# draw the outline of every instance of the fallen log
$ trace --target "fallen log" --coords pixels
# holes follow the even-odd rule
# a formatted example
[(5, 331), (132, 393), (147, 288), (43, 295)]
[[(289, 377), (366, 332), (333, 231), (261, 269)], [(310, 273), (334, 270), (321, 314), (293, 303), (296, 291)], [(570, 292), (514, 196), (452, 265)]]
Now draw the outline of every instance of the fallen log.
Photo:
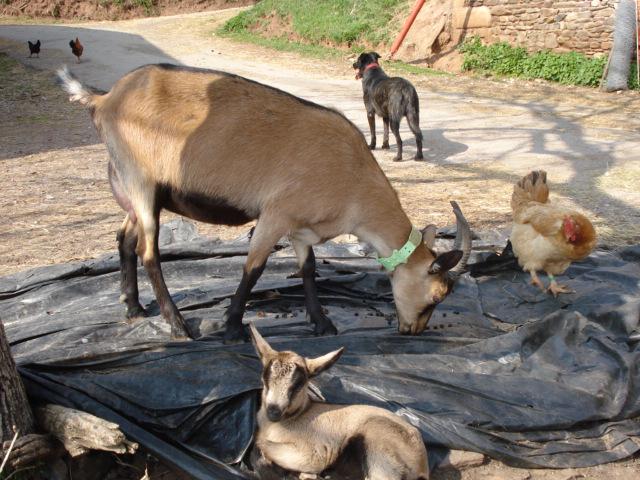
[(35, 415), (40, 427), (51, 434), (61, 442), (72, 457), (84, 454), (90, 450), (99, 450), (108, 451), (120, 454), (129, 453), (135, 453), (138, 447), (137, 443), (129, 441), (119, 429), (119, 425), (105, 420), (85, 412), (52, 404), (34, 408)]
[(19, 437), (9, 451), (9, 442), (4, 442), (2, 446), (2, 458), (8, 454), (8, 464), (13, 468), (22, 468), (26, 466), (60, 457), (67, 451), (72, 458), (86, 453), (91, 450), (99, 450), (113, 452), (118, 454), (135, 453), (138, 447), (137, 443), (129, 441), (120, 430), (118, 425), (85, 412), (52, 404), (34, 408), (34, 413), (40, 430), (47, 432), (46, 434), (30, 434)]

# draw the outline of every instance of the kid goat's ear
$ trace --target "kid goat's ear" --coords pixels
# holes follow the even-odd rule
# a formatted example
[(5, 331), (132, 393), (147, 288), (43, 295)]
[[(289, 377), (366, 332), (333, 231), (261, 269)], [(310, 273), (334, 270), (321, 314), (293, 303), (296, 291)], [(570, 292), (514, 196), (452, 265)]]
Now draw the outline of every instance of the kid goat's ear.
[(273, 350), (263, 337), (262, 337), (253, 323), (249, 323), (249, 330), (252, 342), (261, 361), (265, 365), (275, 356), (277, 352)]
[(317, 375), (331, 367), (340, 357), (344, 350), (344, 346), (338, 350), (329, 353), (319, 357), (312, 359), (305, 359), (309, 374), (309, 378)]

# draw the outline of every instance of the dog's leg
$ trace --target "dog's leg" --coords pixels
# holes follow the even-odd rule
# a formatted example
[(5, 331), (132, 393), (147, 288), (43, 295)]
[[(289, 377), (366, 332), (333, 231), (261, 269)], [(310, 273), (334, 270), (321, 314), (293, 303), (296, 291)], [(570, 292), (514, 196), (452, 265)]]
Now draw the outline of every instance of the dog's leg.
[(416, 108), (416, 111), (410, 112), (407, 115), (407, 120), (410, 128), (415, 137), (417, 150), (415, 155), (414, 160), (420, 160), (424, 159), (422, 150), (423, 136), (419, 126), (419, 113)]
[(383, 117), (384, 130), (383, 137), (383, 143), (381, 148), (384, 149), (388, 149), (390, 148), (389, 143), (389, 118), (387, 117)]
[(367, 117), (370, 129), (371, 139), (369, 146), (370, 150), (374, 150), (376, 146), (375, 120), (375, 112), (367, 112)]
[(400, 124), (399, 120), (391, 118), (390, 121), (390, 126), (393, 133), (395, 137), (397, 145), (397, 154), (393, 161), (402, 161), (402, 154), (403, 146), (401, 138), (399, 132), (399, 124)]

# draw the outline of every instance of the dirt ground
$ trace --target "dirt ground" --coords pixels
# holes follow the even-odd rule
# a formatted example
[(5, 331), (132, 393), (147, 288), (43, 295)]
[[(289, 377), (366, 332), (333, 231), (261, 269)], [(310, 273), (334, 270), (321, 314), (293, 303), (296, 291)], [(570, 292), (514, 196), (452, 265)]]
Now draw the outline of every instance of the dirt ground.
[[(43, 59), (27, 59), (16, 51), (18, 43), (0, 38), (0, 48), (21, 61), (17, 63), (4, 56), (0, 103), (0, 125), (2, 129), (2, 147), (0, 157), (9, 182), (0, 203), (8, 227), (0, 232), (0, 273), (6, 274), (34, 266), (88, 258), (115, 248), (115, 233), (123, 214), (112, 199), (106, 179), (106, 153), (83, 109), (67, 102), (64, 94), (53, 84), (51, 70), (41, 68)], [(508, 229), (510, 219), (509, 200), (513, 184), (521, 174), (532, 168), (548, 168), (553, 196), (588, 214), (598, 229), (601, 245), (616, 246), (640, 242), (640, 191), (640, 159), (632, 144), (628, 149), (628, 160), (616, 161), (605, 146), (596, 145), (595, 152), (588, 150), (589, 142), (580, 138), (575, 152), (569, 150), (565, 157), (582, 162), (577, 175), (543, 154), (523, 157), (524, 169), (518, 164), (492, 162), (469, 155), (463, 162), (447, 162), (445, 156), (466, 150), (466, 145), (445, 138), (441, 132), (425, 134), (427, 162), (391, 162), (395, 150), (374, 152), (396, 189), (411, 219), (418, 225), (429, 223), (443, 225), (453, 222), (448, 200), (458, 200), (475, 230)], [(552, 127), (541, 136), (575, 129), (598, 128), (596, 136), (622, 149), (630, 136), (640, 130), (640, 120), (635, 113), (640, 107), (640, 94), (633, 92), (606, 95), (591, 89), (558, 86), (545, 83), (487, 79), (461, 76), (421, 76), (402, 74), (427, 92), (437, 92), (431, 103), (444, 110), (453, 108), (464, 98), (462, 123), (473, 117), (504, 117), (508, 123), (523, 116), (519, 109), (534, 109), (534, 115), (552, 120)], [(317, 74), (319, 62), (290, 53), (274, 55), (260, 47), (243, 44), (233, 55), (245, 58), (255, 57), (272, 64), (294, 65), (299, 71)], [(322, 69), (329, 77), (349, 78), (353, 73), (344, 67), (350, 58), (345, 57), (344, 62), (323, 60)], [(247, 228), (217, 227), (201, 224), (198, 229), (204, 233), (231, 240)], [(198, 18), (183, 29), (190, 30), (199, 43), (213, 30), (212, 25)], [(226, 40), (214, 37), (211, 41), (212, 51), (228, 50), (236, 48)], [(172, 32), (171, 25), (159, 24), (156, 28), (160, 39)], [(359, 126), (367, 133), (362, 107), (357, 103)], [(603, 168), (601, 155), (610, 157)], [(412, 155), (409, 138), (406, 156)], [(446, 153), (433, 152), (442, 146)], [(496, 138), (487, 140), (495, 144), (501, 140)]]
[[(633, 93), (606, 95), (590, 89), (562, 87), (541, 82), (499, 81), (473, 77), (439, 76), (419, 77), (403, 73), (425, 92), (432, 106), (461, 111), (459, 123), (463, 125), (475, 115), (477, 125), (499, 116), (508, 116), (507, 123), (517, 124), (523, 108), (541, 122), (549, 122), (551, 133), (561, 135), (563, 131), (589, 132), (576, 141), (601, 146), (594, 149), (571, 143), (573, 150), (567, 158), (577, 163), (571, 172), (554, 157), (528, 157), (519, 164), (470, 157), (460, 161), (448, 161), (430, 149), (425, 163), (390, 161), (396, 151), (376, 152), (377, 159), (397, 189), (410, 218), (420, 226), (428, 221), (441, 225), (454, 222), (447, 200), (458, 199), (475, 230), (506, 229), (509, 225), (509, 199), (513, 183), (526, 168), (557, 167), (557, 175), (551, 177), (553, 195), (587, 213), (599, 229), (601, 243), (613, 246), (640, 242), (640, 160), (637, 148), (639, 94)], [(84, 109), (68, 102), (66, 96), (53, 84), (51, 70), (25, 58), (14, 41), (0, 39), (0, 49), (21, 62), (0, 53), (0, 163), (4, 180), (0, 202), (4, 228), (0, 229), (0, 276), (36, 266), (90, 258), (115, 249), (115, 232), (124, 216), (110, 194), (106, 173), (106, 151), (97, 136)], [(314, 60), (291, 53), (281, 54), (250, 45), (237, 45), (210, 35), (217, 20), (204, 21), (200, 18), (187, 28), (204, 50), (231, 52), (240, 59), (257, 58), (274, 68), (292, 65), (305, 76), (322, 74), (337, 79), (352, 78), (347, 53), (343, 60)], [(555, 470), (514, 469), (494, 461), (465, 471), (435, 472), (435, 480), (508, 479), (534, 479), (567, 480), (575, 478), (623, 480), (640, 478), (640, 457), (587, 469)], [(199, 224), (200, 232), (228, 240), (245, 232), (248, 227), (224, 228)], [(461, 150), (461, 139), (442, 141), (432, 119), (426, 139), (455, 151)], [(158, 23), (154, 41), (177, 34), (170, 24)], [(366, 124), (361, 105), (355, 104), (356, 114)], [(611, 160), (603, 170), (599, 165), (601, 155)], [(488, 141), (500, 142), (493, 130)], [(180, 49), (189, 48), (186, 39)]]
[(30, 19), (43, 18), (69, 21), (94, 20), (118, 20), (160, 15), (171, 15), (179, 13), (197, 12), (243, 6), (256, 3), (255, 0), (155, 0), (152, 7), (146, 9), (140, 1), (136, 2), (129, 0), (105, 0), (101, 1), (73, 0), (5, 0), (0, 3), (0, 15)]

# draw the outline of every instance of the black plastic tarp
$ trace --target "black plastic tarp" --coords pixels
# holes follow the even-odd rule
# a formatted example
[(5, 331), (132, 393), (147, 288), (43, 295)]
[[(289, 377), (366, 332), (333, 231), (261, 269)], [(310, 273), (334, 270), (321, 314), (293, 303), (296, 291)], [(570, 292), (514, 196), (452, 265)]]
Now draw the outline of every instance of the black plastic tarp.
[[(286, 247), (273, 254), (252, 296), (246, 316), (277, 349), (291, 349), (308, 356), (319, 355), (345, 345), (346, 352), (338, 363), (314, 382), (318, 391), (328, 402), (373, 404), (394, 411), (418, 427), (428, 445), (482, 452), (513, 465), (528, 467), (581, 467), (622, 459), (640, 450), (640, 342), (635, 341), (640, 315), (640, 246), (614, 252), (596, 251), (586, 261), (572, 265), (563, 278), (577, 293), (555, 299), (528, 284), (528, 276), (517, 269), (501, 268), (489, 275), (463, 276), (452, 294), (437, 309), (426, 332), (416, 337), (398, 335), (389, 281), (373, 259), (361, 257), (357, 245), (328, 244), (317, 248), (320, 298), (341, 334), (335, 337), (314, 337), (305, 319), (302, 280), (289, 275), (298, 269), (292, 250)], [(248, 245), (246, 240), (226, 244), (195, 237), (162, 247), (163, 266), (168, 286), (192, 330), (203, 337), (191, 342), (168, 343), (169, 328), (162, 321), (145, 273), (140, 269), (141, 301), (153, 315), (130, 326), (123, 321), (124, 307), (118, 303), (119, 277), (116, 254), (92, 261), (45, 267), (0, 279), (0, 313), (32, 401), (53, 402), (81, 409), (119, 423), (126, 434), (154, 454), (196, 478), (243, 478), (239, 470), (225, 466), (240, 462), (251, 441), (260, 385), (260, 366), (251, 345), (222, 345), (223, 313), (239, 281)]]

